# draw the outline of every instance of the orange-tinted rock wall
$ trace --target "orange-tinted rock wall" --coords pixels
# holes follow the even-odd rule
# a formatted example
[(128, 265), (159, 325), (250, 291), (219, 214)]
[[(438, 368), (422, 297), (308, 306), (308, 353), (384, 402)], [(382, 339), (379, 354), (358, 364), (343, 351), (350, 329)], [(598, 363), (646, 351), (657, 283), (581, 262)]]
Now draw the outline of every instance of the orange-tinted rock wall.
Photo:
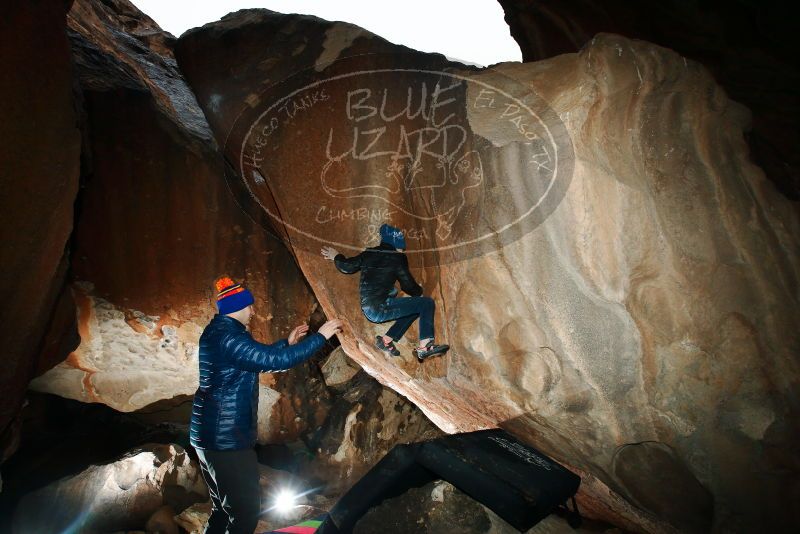
[[(72, 348), (68, 333), (50, 332), (52, 322), (69, 329), (75, 319), (68, 306), (58, 305), (59, 299), (70, 299), (64, 292), (67, 257), (65, 253), (73, 226), (73, 205), (78, 189), (81, 142), (73, 100), (73, 79), (69, 44), (65, 32), (67, 12), (71, 2), (41, 1), (6, 3), (0, 23), (0, 68), (4, 74), (0, 78), (0, 177), (0, 263), (3, 275), (0, 284), (0, 335), (3, 340), (3, 364), (0, 369), (0, 442), (13, 441), (13, 432), (8, 426), (20, 408), (27, 383), (39, 367), (39, 356), (42, 351), (48, 354), (63, 340), (67, 348)], [(0, 461), (11, 451), (0, 452)]]

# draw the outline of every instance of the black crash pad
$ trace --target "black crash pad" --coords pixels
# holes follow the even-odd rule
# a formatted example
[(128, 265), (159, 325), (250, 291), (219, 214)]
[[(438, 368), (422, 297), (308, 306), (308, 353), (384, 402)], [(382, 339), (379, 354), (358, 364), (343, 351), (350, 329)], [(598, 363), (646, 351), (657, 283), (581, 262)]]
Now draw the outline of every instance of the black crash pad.
[(452, 435), (424, 442), (397, 446), (351, 488), (337, 503), (319, 528), (316, 534), (343, 534), (351, 532), (357, 521), (370, 509), (386, 499), (398, 496), (413, 487), (420, 487), (435, 480), (444, 480), (492, 510), (510, 524), (521, 531), (529, 529), (563, 504), (576, 493), (580, 483), (579, 477), (537, 450), (520, 442), (503, 430), (486, 430), (476, 432)]

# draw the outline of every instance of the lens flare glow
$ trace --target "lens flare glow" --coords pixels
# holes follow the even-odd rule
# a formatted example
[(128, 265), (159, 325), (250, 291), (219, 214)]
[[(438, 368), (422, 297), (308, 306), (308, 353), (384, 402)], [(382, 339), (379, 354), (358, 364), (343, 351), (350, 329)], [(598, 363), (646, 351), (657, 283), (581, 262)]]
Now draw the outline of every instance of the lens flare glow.
[(274, 502), (274, 509), (278, 512), (284, 514), (288, 513), (295, 507), (297, 498), (298, 496), (293, 492), (289, 490), (282, 490), (277, 495)]

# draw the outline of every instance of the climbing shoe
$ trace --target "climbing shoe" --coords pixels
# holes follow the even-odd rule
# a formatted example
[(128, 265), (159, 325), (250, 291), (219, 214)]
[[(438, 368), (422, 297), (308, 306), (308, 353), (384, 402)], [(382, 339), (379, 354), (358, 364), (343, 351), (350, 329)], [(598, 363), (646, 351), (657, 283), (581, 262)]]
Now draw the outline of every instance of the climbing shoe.
[(413, 352), (417, 359), (421, 362), (427, 358), (435, 355), (442, 354), (446, 353), (449, 349), (449, 345), (443, 344), (439, 345), (435, 345), (433, 341), (429, 341), (427, 345), (421, 349), (416, 347)]
[(376, 336), (376, 347), (388, 353), (393, 356), (398, 356), (401, 354), (392, 340), (388, 344), (384, 342), (382, 336)]

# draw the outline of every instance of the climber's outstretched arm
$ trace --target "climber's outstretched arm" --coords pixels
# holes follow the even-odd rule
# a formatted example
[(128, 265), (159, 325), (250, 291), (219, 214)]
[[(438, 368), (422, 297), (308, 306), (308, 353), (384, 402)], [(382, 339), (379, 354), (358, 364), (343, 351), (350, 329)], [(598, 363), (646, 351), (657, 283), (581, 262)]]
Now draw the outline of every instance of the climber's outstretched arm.
[(332, 260), (339, 271), (345, 274), (353, 274), (357, 272), (361, 269), (361, 254), (351, 258), (346, 257), (335, 249), (326, 245), (321, 251), (323, 257), (328, 260)]

